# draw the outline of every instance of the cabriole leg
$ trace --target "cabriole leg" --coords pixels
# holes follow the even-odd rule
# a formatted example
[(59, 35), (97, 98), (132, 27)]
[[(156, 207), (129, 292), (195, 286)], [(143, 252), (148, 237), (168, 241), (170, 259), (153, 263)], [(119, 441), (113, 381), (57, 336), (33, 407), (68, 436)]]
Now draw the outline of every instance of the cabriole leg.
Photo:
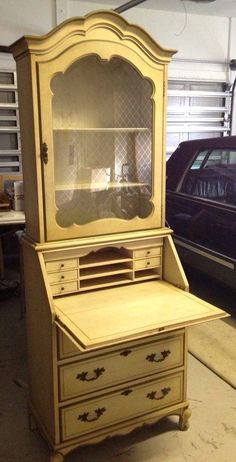
[(59, 453), (60, 452), (56, 452), (50, 456), (50, 462), (62, 462), (64, 461), (64, 457), (63, 454)]
[(181, 431), (185, 431), (188, 430), (189, 426), (189, 419), (192, 413), (191, 409), (188, 407), (184, 409), (182, 414), (179, 419), (179, 427)]

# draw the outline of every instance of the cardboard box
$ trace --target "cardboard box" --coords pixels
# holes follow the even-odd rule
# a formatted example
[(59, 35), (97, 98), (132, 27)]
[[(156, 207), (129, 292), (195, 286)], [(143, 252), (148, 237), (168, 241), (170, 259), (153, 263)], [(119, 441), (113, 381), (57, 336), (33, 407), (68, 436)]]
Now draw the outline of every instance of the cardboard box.
[(5, 180), (4, 183), (4, 190), (5, 194), (9, 197), (13, 210), (19, 211), (23, 211), (24, 209), (24, 198), (23, 181)]

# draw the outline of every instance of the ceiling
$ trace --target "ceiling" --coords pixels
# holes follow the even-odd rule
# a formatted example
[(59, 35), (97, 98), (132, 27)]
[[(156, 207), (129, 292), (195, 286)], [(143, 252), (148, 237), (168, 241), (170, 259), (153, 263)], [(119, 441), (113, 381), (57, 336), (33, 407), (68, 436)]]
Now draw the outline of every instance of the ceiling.
[[(187, 0), (146, 0), (144, 3), (134, 8), (148, 8), (152, 9), (170, 11), (182, 13), (185, 12), (185, 8), (189, 14), (194, 14), (214, 16), (231, 17), (236, 17), (236, 0), (216, 0), (210, 3), (199, 3)], [(129, 1), (127, 0), (101, 0), (101, 2), (98, 0), (87, 0), (87, 3), (91, 3), (91, 9), (93, 3), (99, 4), (100, 2), (102, 6), (107, 4), (107, 8), (115, 8), (119, 6), (123, 5)]]

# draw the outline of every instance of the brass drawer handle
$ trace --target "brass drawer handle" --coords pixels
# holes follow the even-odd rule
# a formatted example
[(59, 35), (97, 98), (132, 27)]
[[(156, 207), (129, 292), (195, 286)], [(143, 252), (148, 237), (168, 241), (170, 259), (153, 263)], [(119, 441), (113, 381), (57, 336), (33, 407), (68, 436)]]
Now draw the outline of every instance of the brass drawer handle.
[(77, 375), (76, 378), (82, 381), (92, 381), (96, 380), (105, 372), (105, 368), (101, 367), (103, 368), (100, 368), (94, 369), (94, 376), (90, 378), (87, 378), (89, 372), (83, 372)]
[(156, 396), (158, 392), (157, 391), (153, 391), (149, 393), (148, 393), (146, 397), (151, 400), (160, 400), (164, 398), (171, 390), (171, 388), (170, 387), (166, 387), (162, 389), (161, 390), (161, 395), (157, 397)]
[(169, 350), (165, 350), (161, 352), (162, 357), (163, 358), (155, 359), (157, 355), (155, 354), (157, 353), (153, 353), (147, 356), (146, 359), (146, 360), (150, 362), (154, 362), (158, 363), (164, 361), (171, 353), (171, 351)]
[(126, 357), (133, 352), (131, 351), (133, 350), (128, 350), (130, 349), (126, 350), (125, 350), (120, 353), (120, 355)]
[(92, 422), (97, 420), (103, 415), (106, 410), (105, 408), (99, 408), (94, 411), (95, 415), (94, 417), (90, 418), (89, 417), (89, 412), (83, 414), (78, 416), (78, 420), (81, 420), (83, 422)]

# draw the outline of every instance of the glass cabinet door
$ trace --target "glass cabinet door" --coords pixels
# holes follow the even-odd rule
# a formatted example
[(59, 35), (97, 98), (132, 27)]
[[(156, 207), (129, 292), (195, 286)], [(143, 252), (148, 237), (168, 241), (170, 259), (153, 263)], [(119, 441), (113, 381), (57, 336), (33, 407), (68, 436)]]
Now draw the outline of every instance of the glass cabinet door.
[(56, 224), (63, 229), (74, 225), (87, 225), (98, 220), (111, 219), (129, 221), (135, 218), (146, 219), (153, 213), (153, 204), (151, 200), (153, 194), (153, 149), (152, 124), (153, 116), (152, 85), (148, 79), (144, 79), (130, 63), (116, 56), (109, 61), (101, 60), (98, 56), (92, 55), (75, 62), (64, 73), (57, 73), (51, 81), (54, 167), (54, 199), (56, 206)]

